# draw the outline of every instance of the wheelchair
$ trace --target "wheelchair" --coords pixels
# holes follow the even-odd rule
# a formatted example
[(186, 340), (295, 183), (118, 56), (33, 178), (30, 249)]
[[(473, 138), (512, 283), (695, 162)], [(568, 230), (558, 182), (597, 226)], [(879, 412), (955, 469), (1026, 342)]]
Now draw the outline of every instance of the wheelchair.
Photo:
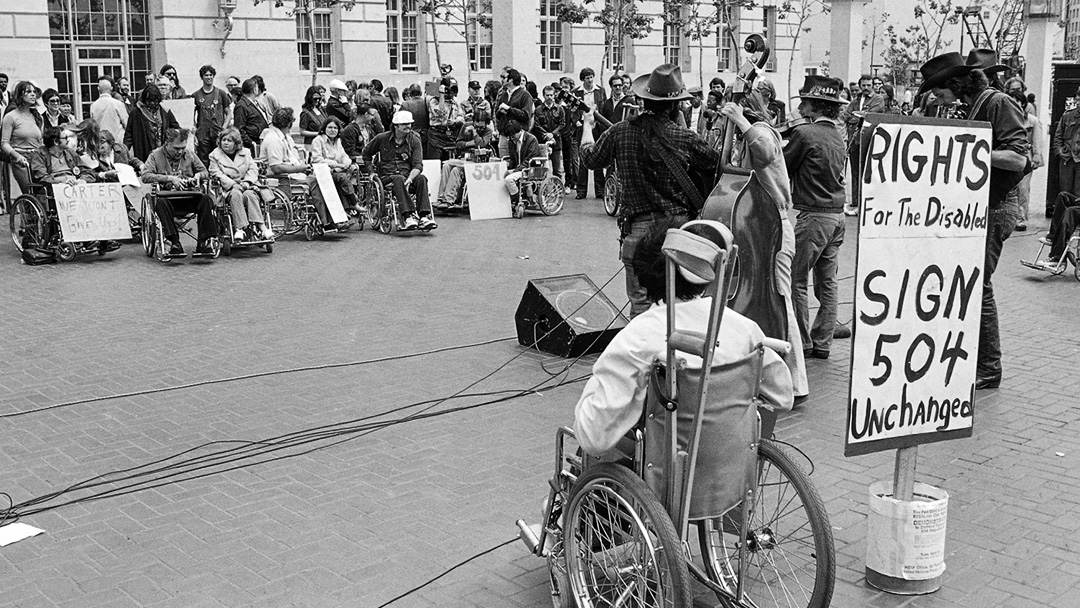
[(109, 241), (70, 242), (65, 240), (49, 184), (30, 184), (26, 192), (17, 197), (11, 204), (9, 222), (11, 238), (20, 253), (27, 249), (35, 249), (53, 253), (58, 261), (72, 262), (80, 254), (84, 255), (94, 253), (101, 256), (118, 248), (117, 244)]
[[(668, 345), (666, 363), (654, 367), (644, 414), (621, 451), (625, 456), (591, 456), (569, 449), (574, 430), (560, 427), (555, 436), (555, 469), (538, 526), (518, 519), (519, 536), (531, 553), (547, 560), (554, 607), (655, 606), (686, 608), (696, 604), (691, 596), (690, 577), (700, 582), (725, 608), (760, 608), (766, 606), (828, 607), (835, 582), (835, 555), (830, 523), (822, 502), (808, 475), (777, 442), (759, 436), (766, 412), (757, 397), (765, 347), (784, 352), (791, 346), (768, 338), (741, 361), (713, 366), (713, 353), (738, 249), (698, 254), (669, 237), (664, 247), (668, 275), (667, 302), (675, 301), (673, 272), (680, 266), (712, 267), (715, 278), (710, 293), (716, 293), (706, 334), (675, 329), (675, 307), (668, 307)], [(676, 350), (698, 356), (704, 361), (700, 370), (686, 368), (676, 357)], [(691, 528), (696, 533), (698, 550), (691, 550)]]
[(1044, 259), (1044, 254), (1048, 254), (1052, 244), (1047, 236), (1039, 239), (1040, 247), (1034, 261), (1021, 260), (1021, 264), (1026, 267), (1047, 272), (1054, 276), (1063, 275), (1071, 262), (1073, 266), (1075, 279), (1080, 281), (1080, 230), (1076, 230), (1071, 236), (1062, 255), (1055, 266), (1048, 266), (1039, 262)]
[[(469, 208), (468, 188), (466, 179), (462, 178), (462, 188), (460, 194), (454, 202), (448, 205), (444, 204), (440, 205), (433, 204), (433, 212), (437, 212), (443, 214), (447, 214), (455, 212), (466, 212)], [(491, 160), (492, 152), (491, 148), (480, 148), (469, 150), (462, 150), (452, 149), (450, 158), (462, 160), (467, 163), (486, 163)]]
[(607, 173), (604, 186), (603, 200), (605, 212), (609, 215), (613, 217), (617, 215), (620, 203), (622, 187), (618, 174), (616, 166), (613, 164)]
[(512, 213), (514, 218), (523, 218), (525, 210), (540, 211), (543, 215), (550, 216), (558, 214), (563, 207), (565, 194), (563, 180), (559, 177), (552, 174), (548, 157), (546, 155), (530, 159), (530, 163), (519, 182), (520, 191), (517, 204), (513, 206)]
[[(263, 247), (267, 254), (272, 253), (276, 239), (272, 237), (268, 239), (259, 234), (249, 225), (242, 239), (238, 240), (233, 239), (236, 230), (234, 224), (230, 201), (225, 195), (219, 181), (212, 178), (210, 186), (211, 196), (216, 200), (221, 202), (221, 207), (217, 213), (219, 226), (219, 236), (221, 243), (221, 255), (230, 256), (234, 248), (255, 247)], [(273, 230), (273, 224), (270, 212), (270, 204), (257, 194), (259, 199), (262, 218), (262, 223)]]
[(378, 176), (377, 169), (373, 167), (370, 176), (370, 200), (366, 194), (364, 201), (371, 200), (367, 208), (367, 219), (372, 228), (384, 234), (413, 234), (418, 233), (429, 234), (432, 228), (409, 230), (405, 230), (399, 210), (399, 203), (392, 190), (382, 183), (382, 179)]
[[(163, 190), (158, 183), (153, 184), (151, 192), (142, 200), (140, 237), (146, 257), (152, 257), (163, 263), (171, 261), (173, 257), (169, 252), (171, 244), (166, 241), (161, 218), (156, 212), (156, 204), (158, 197), (162, 197), (197, 194), (205, 194), (213, 196), (208, 180), (198, 179), (192, 182), (190, 188), (182, 191), (173, 191)], [(197, 212), (177, 212), (173, 217), (178, 233), (186, 235), (192, 239), (197, 241), (197, 234), (190, 224), (197, 219)], [(221, 237), (212, 237), (207, 240), (211, 250), (210, 254), (199, 254), (192, 252), (192, 258), (206, 258), (215, 259), (221, 254), (222, 242)], [(215, 203), (214, 211), (219, 227), (223, 223), (220, 209)]]

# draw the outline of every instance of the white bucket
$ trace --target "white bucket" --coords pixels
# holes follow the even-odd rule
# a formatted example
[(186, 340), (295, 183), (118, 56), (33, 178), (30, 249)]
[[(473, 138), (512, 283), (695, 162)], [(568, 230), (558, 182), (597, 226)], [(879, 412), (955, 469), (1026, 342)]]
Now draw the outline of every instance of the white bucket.
[(900, 501), (892, 498), (892, 481), (880, 481), (870, 485), (866, 569), (867, 582), (877, 588), (892, 593), (910, 595), (930, 593), (940, 588), (942, 575), (945, 570), (944, 556), (948, 495), (946, 491), (921, 483), (915, 483), (912, 502)]

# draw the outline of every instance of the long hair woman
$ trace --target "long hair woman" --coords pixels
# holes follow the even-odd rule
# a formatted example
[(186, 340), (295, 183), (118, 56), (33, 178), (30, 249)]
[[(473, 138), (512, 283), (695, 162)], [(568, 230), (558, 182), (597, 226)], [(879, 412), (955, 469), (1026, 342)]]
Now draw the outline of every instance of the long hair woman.
[(0, 147), (9, 161), (14, 179), (22, 192), (26, 192), (31, 181), (30, 168), (30, 159), (43, 145), (43, 119), (37, 108), (38, 94), (35, 86), (30, 81), (21, 81), (15, 86), (11, 99), (11, 103), (0, 122)]

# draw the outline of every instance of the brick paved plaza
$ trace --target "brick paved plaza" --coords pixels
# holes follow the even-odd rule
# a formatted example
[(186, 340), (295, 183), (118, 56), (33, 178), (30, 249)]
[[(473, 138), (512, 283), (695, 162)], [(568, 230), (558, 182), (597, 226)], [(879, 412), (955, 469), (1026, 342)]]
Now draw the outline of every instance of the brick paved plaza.
[[(586, 272), (600, 285), (618, 270), (616, 228), (596, 200), (570, 201), (560, 216), (481, 222), (444, 217), (434, 235), (398, 238), (367, 231), (311, 242), (286, 236), (271, 255), (246, 251), (209, 263), (158, 264), (132, 244), (109, 256), (44, 267), (24, 267), (9, 240), (0, 245), (0, 357), (0, 489), (19, 504), (107, 474), (93, 483), (38, 504), (49, 509), (22, 518), (46, 533), (0, 549), (0, 606), (37, 607), (377, 607), (467, 558), (516, 536), (515, 518), (536, 521), (551, 471), (554, 429), (570, 421), (580, 382), (548, 390), (551, 384), (588, 373), (584, 363), (553, 379), (564, 361), (525, 352), (513, 341), (513, 315), (528, 278)], [(1078, 281), (1024, 270), (1017, 260), (1033, 256), (1045, 219), (1008, 241), (995, 281), (1001, 309), (1005, 374), (1002, 389), (979, 393), (974, 438), (920, 447), (917, 478), (951, 493), (944, 586), (932, 596), (905, 598), (872, 590), (863, 581), (868, 483), (892, 476), (892, 452), (848, 459), (842, 455), (849, 342), (842, 342), (828, 361), (810, 361), (812, 397), (780, 422), (777, 435), (808, 453), (834, 527), (838, 566), (834, 606), (1012, 608), (1080, 605), (1080, 440)], [(549, 606), (546, 566), (516, 541), (487, 554), (393, 604), (397, 606)], [(371, 422), (403, 418), (433, 404), (391, 411), (464, 391), (469, 396), (434, 405), (430, 412), (483, 402), (546, 382), (530, 396), (382, 428)], [(851, 318), (855, 224), (852, 218), (843, 250), (841, 319)], [(605, 290), (620, 306), (624, 301), (621, 275)], [(314, 366), (320, 368), (220, 382), (211, 381)], [(483, 342), (474, 346), (402, 359), (409, 354)]]

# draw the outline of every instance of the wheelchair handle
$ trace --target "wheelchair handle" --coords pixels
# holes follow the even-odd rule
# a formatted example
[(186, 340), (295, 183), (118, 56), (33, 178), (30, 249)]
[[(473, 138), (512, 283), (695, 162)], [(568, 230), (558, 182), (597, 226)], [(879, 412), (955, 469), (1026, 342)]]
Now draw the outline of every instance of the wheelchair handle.
[(676, 330), (669, 335), (668, 340), (669, 345), (674, 347), (677, 350), (703, 358), (706, 348), (706, 333), (684, 330)]
[(762, 339), (762, 345), (776, 352), (783, 357), (791, 353), (792, 347), (790, 343), (786, 341), (767, 337)]

